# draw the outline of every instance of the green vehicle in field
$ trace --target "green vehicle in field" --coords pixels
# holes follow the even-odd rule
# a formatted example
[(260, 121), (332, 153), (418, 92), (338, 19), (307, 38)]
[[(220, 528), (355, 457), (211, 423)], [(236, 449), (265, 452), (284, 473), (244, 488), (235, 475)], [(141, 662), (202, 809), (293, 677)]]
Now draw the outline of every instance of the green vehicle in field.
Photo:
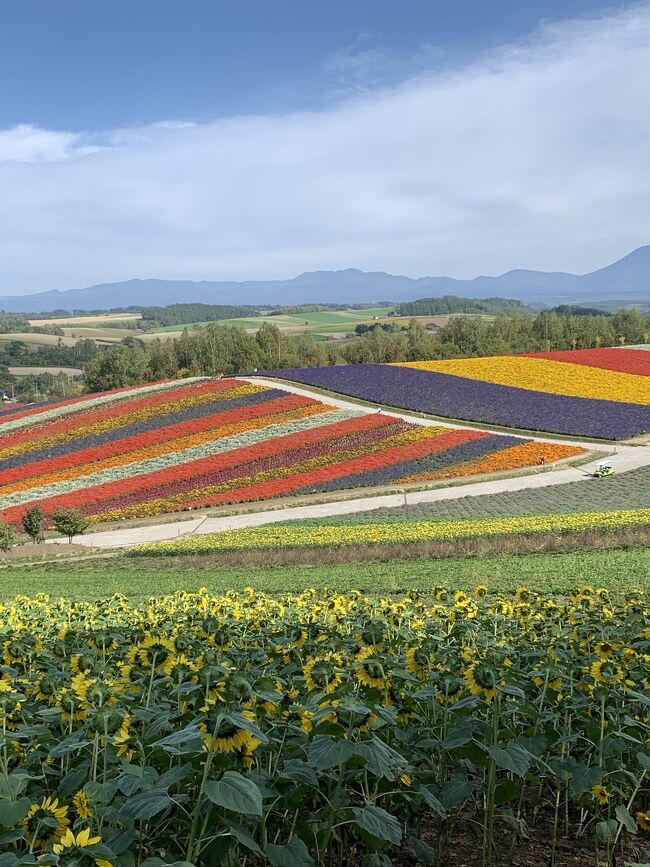
[(610, 463), (600, 463), (596, 469), (593, 474), (595, 478), (601, 478), (614, 475), (614, 471)]

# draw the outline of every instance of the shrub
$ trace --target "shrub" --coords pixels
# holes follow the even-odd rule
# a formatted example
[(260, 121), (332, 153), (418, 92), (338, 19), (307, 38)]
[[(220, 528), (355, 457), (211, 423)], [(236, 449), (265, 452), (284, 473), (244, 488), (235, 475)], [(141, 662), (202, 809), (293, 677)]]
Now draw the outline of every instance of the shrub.
[(76, 509), (62, 508), (57, 508), (53, 515), (53, 523), (56, 530), (61, 534), (68, 537), (71, 544), (73, 537), (81, 534), (85, 531), (89, 524), (89, 519), (82, 513)]
[(45, 526), (45, 514), (41, 505), (36, 505), (26, 510), (22, 518), (21, 523), (24, 531), (32, 540), (35, 544), (43, 540), (43, 533)]

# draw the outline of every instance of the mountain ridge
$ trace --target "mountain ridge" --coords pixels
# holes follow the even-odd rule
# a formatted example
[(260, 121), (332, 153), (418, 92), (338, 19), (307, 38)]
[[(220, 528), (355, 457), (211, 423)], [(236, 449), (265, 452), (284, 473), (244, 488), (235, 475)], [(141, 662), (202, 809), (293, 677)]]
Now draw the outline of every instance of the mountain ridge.
[(502, 295), (537, 304), (616, 302), (650, 304), (650, 244), (635, 249), (614, 263), (583, 275), (522, 269), (514, 269), (497, 276), (482, 275), (466, 280), (442, 276), (438, 277), (426, 276), (414, 278), (377, 271), (367, 272), (354, 268), (306, 272), (285, 280), (214, 281), (167, 280), (155, 278), (139, 278), (69, 290), (50, 290), (34, 294), (0, 296), (0, 309), (10, 313), (37, 312), (59, 309), (72, 310), (110, 309), (116, 307), (163, 305), (175, 303), (200, 302), (223, 304), (359, 303), (381, 301), (409, 301), (432, 295), (451, 293), (471, 298), (481, 298)]

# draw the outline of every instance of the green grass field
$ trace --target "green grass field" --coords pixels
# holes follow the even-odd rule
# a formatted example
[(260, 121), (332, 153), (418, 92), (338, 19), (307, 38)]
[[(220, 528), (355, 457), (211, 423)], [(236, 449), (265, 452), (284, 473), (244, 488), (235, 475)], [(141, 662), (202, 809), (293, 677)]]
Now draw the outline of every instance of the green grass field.
[(533, 589), (551, 592), (567, 592), (585, 584), (605, 587), (618, 593), (633, 589), (650, 590), (650, 548), (630, 548), (546, 554), (509, 555), (438, 560), (387, 561), (333, 565), (307, 565), (264, 567), (223, 567), (217, 557), (203, 558), (198, 563), (190, 558), (130, 559), (122, 555), (110, 558), (45, 565), (17, 566), (0, 570), (0, 600), (7, 602), (19, 594), (30, 596), (40, 593), (86, 600), (102, 598), (118, 593), (137, 598), (183, 590), (192, 591), (204, 586), (214, 594), (251, 587), (260, 591), (279, 594), (311, 587), (345, 592), (356, 590), (380, 594), (431, 590), (437, 584), (455, 589), (470, 589), (478, 583), (485, 583), (493, 590), (515, 589), (523, 584)]
[(586, 475), (584, 480), (540, 488), (476, 496), (467, 496), (452, 500), (373, 510), (330, 518), (316, 519), (300, 523), (336, 525), (344, 525), (360, 523), (389, 523), (416, 520), (437, 520), (534, 515), (650, 508), (650, 465), (618, 475), (599, 479)]

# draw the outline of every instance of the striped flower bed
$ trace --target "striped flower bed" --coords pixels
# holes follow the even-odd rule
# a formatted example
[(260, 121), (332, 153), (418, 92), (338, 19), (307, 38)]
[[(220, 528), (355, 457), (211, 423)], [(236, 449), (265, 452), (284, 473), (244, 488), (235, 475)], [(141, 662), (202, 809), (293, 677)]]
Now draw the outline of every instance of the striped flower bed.
[(646, 360), (648, 353), (638, 350), (600, 349), (573, 352), (447, 360), (390, 365), (367, 364), (269, 371), (271, 375), (370, 401), (455, 419), (520, 429), (613, 440), (630, 438), (650, 431), (650, 367)]
[(513, 467), (513, 450), (530, 448), (526, 463), (537, 464), (542, 451), (548, 462), (580, 452), (579, 448), (549, 445), (480, 431), (411, 425), (390, 415), (338, 409), (302, 396), (233, 379), (197, 378), (149, 385), (29, 408), (0, 421), (0, 512), (4, 519), (17, 524), (28, 507), (41, 502), (49, 511), (58, 506), (79, 508), (94, 520), (116, 520), (157, 515), (167, 512), (299, 494), (379, 485), (451, 475), (469, 474)]

